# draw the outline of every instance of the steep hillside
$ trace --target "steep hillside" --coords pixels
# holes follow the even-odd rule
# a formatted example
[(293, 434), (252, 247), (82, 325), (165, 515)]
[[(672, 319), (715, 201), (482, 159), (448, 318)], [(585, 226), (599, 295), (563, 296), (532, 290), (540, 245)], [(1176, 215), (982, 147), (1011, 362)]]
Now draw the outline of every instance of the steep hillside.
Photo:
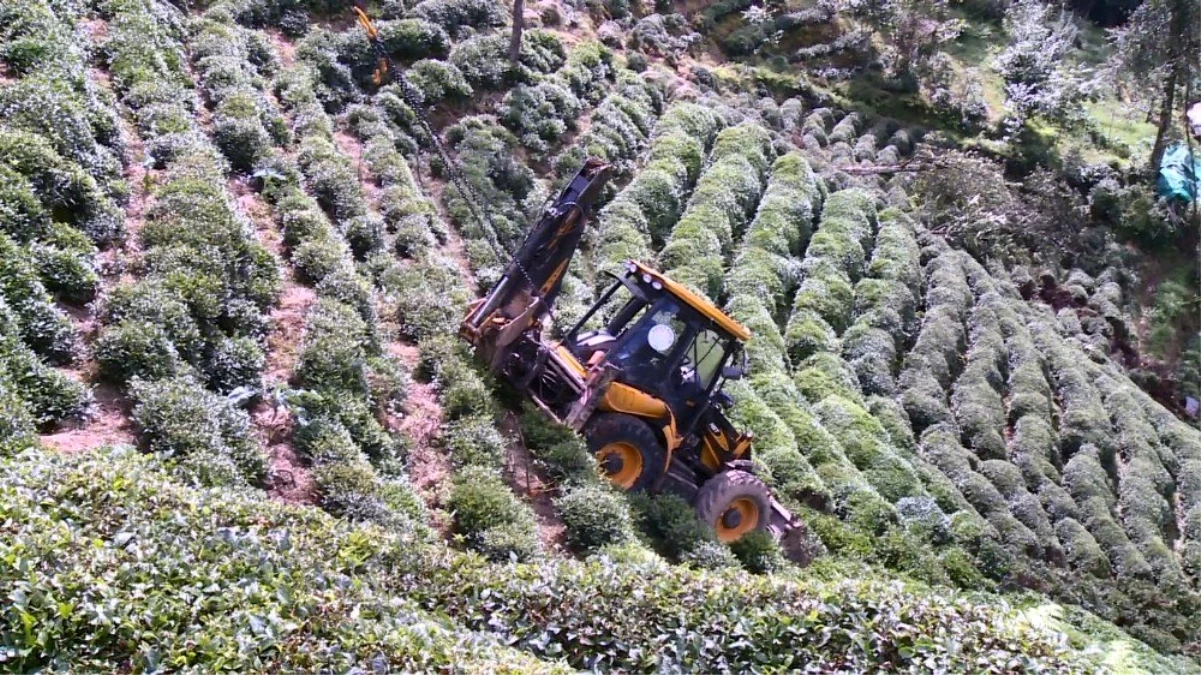
[[(341, 3), (235, 0), (179, 5), (163, 0), (40, 0), (0, 8), (0, 593), (0, 663), (15, 670), (354, 670), (525, 672), (579, 669), (724, 671), (1196, 672), (1201, 627), (1201, 435), (1179, 405), (1186, 342), (1171, 331), (1195, 331), (1186, 288), (1173, 313), (1155, 309), (1164, 287), (1195, 275), (1194, 263), (1163, 259), (1118, 238), (1141, 188), (1119, 170), (1076, 186), (1066, 161), (1034, 157), (1028, 143), (966, 134), (922, 88), (881, 107), (877, 76), (860, 62), (868, 23), (820, 4), (757, 17), (753, 3), (530, 3), (518, 62), (508, 60), (511, 7), (483, 0), (373, 3), (384, 44), (415, 90), (374, 81), (370, 46)], [(758, 470), (806, 523), (817, 563), (798, 570), (767, 540), (723, 546), (680, 499), (625, 496), (604, 484), (580, 438), (547, 422), (481, 373), (455, 334), (466, 305), (494, 281), (551, 193), (590, 155), (616, 167), (556, 309), (555, 331), (581, 317), (615, 266), (639, 258), (709, 297), (752, 330), (749, 378), (727, 383), (737, 424), (754, 431)], [(1061, 239), (1060, 215), (1079, 212), (1080, 192), (1098, 195), (1077, 239)], [(1112, 144), (1064, 130), (1062, 140), (1105, 154)], [(1074, 253), (1054, 259), (1039, 238)]]

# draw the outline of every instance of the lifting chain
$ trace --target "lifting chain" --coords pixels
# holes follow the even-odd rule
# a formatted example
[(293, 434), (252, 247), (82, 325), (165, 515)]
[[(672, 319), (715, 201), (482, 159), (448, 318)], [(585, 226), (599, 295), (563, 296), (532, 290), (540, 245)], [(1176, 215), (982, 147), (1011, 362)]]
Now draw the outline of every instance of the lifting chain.
[[(403, 100), (416, 116), (422, 130), (429, 139), (453, 185), (463, 199), (473, 218), (483, 226), (485, 240), (498, 259), (510, 259), (529, 285), (533, 297), (538, 288), (522, 263), (514, 254), (507, 252), (497, 238), (495, 227), (489, 210), (480, 206), (485, 201), (463, 175), (456, 160), (450, 156), (426, 114), (422, 99), (401, 71), (392, 67), (389, 56), (378, 31), (371, 22), (359, 0), (355, 0), (352, 7), (358, 22), (363, 28), (373, 49), (377, 64), (373, 77), (375, 85), (381, 85), (385, 77), (390, 73), (392, 81), (400, 88)], [(552, 307), (546, 306), (552, 325), (558, 327), (557, 319)]]

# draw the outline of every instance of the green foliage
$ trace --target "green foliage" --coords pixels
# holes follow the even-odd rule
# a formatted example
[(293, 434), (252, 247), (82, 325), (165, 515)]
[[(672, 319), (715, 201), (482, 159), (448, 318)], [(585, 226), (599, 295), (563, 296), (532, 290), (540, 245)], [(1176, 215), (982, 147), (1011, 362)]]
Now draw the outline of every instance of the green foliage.
[(155, 379), (175, 375), (181, 370), (181, 359), (168, 333), (158, 324), (136, 320), (126, 320), (105, 328), (94, 345), (93, 353), (100, 367), (101, 375), (110, 381), (122, 385), (135, 378)]
[(14, 316), (20, 339), (33, 350), (55, 364), (70, 360), (73, 350), (73, 340), (72, 329), (66, 315), (54, 305), (50, 296), (23, 249), (6, 235), (0, 233), (0, 296)]
[(499, 470), (503, 465), (507, 443), (504, 437), (498, 432), (488, 415), (474, 415), (460, 418), (448, 424), (443, 431), (441, 441), (453, 465), (457, 467), (478, 466)]
[(469, 545), (495, 560), (506, 560), (512, 556), (519, 560), (531, 558), (538, 548), (535, 524), (531, 510), (517, 499), (509, 488), (493, 471), (480, 467), (467, 467), (455, 476), (447, 505), (452, 510), (455, 532), (465, 537)]
[(588, 554), (610, 545), (623, 543), (632, 536), (632, 524), (628, 505), (625, 497), (608, 486), (589, 484), (569, 488), (564, 495), (555, 500), (555, 506), (566, 530), (566, 541), (571, 548), (580, 553)]
[(246, 413), (233, 407), (222, 398), (204, 390), (196, 381), (186, 376), (154, 381), (135, 379), (131, 382), (130, 394), (135, 403), (132, 416), (139, 428), (149, 451), (169, 461), (188, 482), (203, 486), (227, 486), (258, 485), (266, 476), (266, 460), (253, 438)]
[(552, 479), (573, 484), (596, 484), (599, 479), (596, 462), (580, 436), (566, 427), (553, 422), (541, 411), (532, 406), (527, 406), (520, 419), (523, 440), (526, 447)]
[(413, 15), (439, 25), (453, 35), (458, 34), (463, 28), (481, 28), (501, 26), (507, 17), (503, 7), (487, 0), (422, 0), (412, 10)]
[(766, 574), (778, 571), (784, 568), (786, 564), (784, 556), (778, 545), (769, 533), (760, 531), (749, 532), (729, 547), (745, 569), (756, 574)]
[(677, 560), (707, 543), (716, 543), (716, 535), (712, 529), (698, 520), (691, 504), (676, 495), (668, 494), (653, 496), (639, 494), (631, 497), (634, 520), (640, 531), (650, 538), (658, 552), (671, 559)]
[(413, 64), (407, 69), (406, 76), (419, 93), (425, 105), (431, 105), (444, 101), (459, 101), (470, 97), (473, 90), (459, 69), (451, 63), (429, 59), (424, 59)]
[(535, 30), (525, 30), (522, 35), (518, 64), (514, 65), (508, 58), (509, 36), (502, 33), (477, 35), (458, 42), (451, 55), (451, 62), (458, 67), (472, 87), (483, 89), (497, 90), (511, 84), (533, 82), (539, 75), (553, 72), (562, 66), (566, 59), (566, 51), (559, 37), (549, 31)]
[(697, 183), (696, 189), (680, 220), (674, 227), (659, 256), (660, 261), (665, 273), (713, 298), (721, 297), (724, 290), (724, 259), (730, 253), (735, 236), (744, 230), (763, 193), (765, 175), (773, 155), (766, 130), (756, 125), (747, 124), (728, 128), (717, 134), (710, 157), (710, 164)]

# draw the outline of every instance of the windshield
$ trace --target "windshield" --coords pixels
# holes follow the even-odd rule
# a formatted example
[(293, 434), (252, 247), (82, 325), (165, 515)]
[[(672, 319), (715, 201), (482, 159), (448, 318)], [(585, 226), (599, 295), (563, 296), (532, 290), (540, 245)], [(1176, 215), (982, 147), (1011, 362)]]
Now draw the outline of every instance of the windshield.
[(672, 298), (664, 298), (644, 312), (630, 330), (623, 336), (621, 346), (609, 359), (619, 362), (649, 366), (646, 370), (654, 372), (661, 372), (661, 367), (668, 362), (678, 342), (685, 333), (686, 324), (680, 316), (680, 307)]

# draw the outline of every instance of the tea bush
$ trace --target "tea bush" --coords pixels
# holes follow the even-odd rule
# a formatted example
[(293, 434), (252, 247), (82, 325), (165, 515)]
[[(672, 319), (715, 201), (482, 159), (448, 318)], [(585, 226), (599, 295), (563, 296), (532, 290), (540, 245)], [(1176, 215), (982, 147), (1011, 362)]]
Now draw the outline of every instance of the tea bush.
[(733, 243), (746, 227), (762, 195), (772, 154), (767, 132), (762, 127), (747, 124), (728, 128), (717, 134), (710, 156), (710, 164), (697, 183), (696, 188), (680, 220), (673, 228), (658, 258), (665, 273), (713, 298), (721, 297), (724, 289), (724, 261), (732, 251)]
[(422, 0), (411, 9), (412, 15), (439, 25), (453, 35), (458, 35), (465, 28), (482, 28), (503, 26), (508, 15), (504, 8), (487, 0)]
[(693, 103), (678, 103), (669, 107), (660, 118), (651, 137), (647, 164), (597, 217), (597, 245), (593, 263), (597, 271), (614, 271), (628, 259), (649, 260), (652, 254), (652, 242), (661, 240), (670, 232), (680, 216), (686, 199), (699, 175), (706, 150), (723, 122), (709, 110)]
[(15, 318), (16, 330), (22, 342), (51, 363), (64, 363), (72, 359), (74, 348), (74, 337), (72, 328), (65, 313), (53, 304), (53, 300), (28, 257), (25, 250), (6, 234), (0, 233), (0, 294)]
[[(576, 667), (654, 668), (659, 662), (706, 669), (737, 669), (763, 663), (786, 668), (800, 658), (820, 664), (849, 663), (864, 669), (896, 659), (935, 658), (949, 664), (966, 654), (1017, 655), (1063, 671), (1084, 670), (1048, 635), (1008, 620), (1008, 611), (942, 592), (917, 594), (903, 586), (871, 581), (800, 582), (767, 578), (747, 580), (744, 573), (702, 573), (661, 566), (625, 569), (603, 562), (552, 561), (535, 565), (498, 566), (417, 541), (409, 532), (350, 525), (309, 510), (285, 507), (250, 496), (192, 491), (166, 481), (150, 462), (126, 453), (107, 451), (91, 457), (32, 455), (2, 465), (4, 507), (21, 524), (7, 544), (19, 543), (33, 560), (59, 559), (57, 566), (8, 566), (3, 582), (41, 588), (75, 577), (80, 582), (61, 585), (74, 610), (66, 615), (28, 595), (16, 606), (60, 637), (47, 645), (20, 651), (23, 667), (68, 657), (106, 671), (117, 662), (211, 664), (230, 660), (256, 668), (310, 669), (357, 662), (363, 653), (401, 669), (424, 670), (448, 664), (493, 672), (525, 672), (553, 668), (560, 657)], [(142, 554), (138, 582), (123, 577), (106, 585), (117, 601), (113, 614), (138, 637), (120, 640), (83, 622), (89, 597), (74, 589), (96, 588), (97, 578), (81, 557), (68, 555), (51, 524), (69, 511), (85, 539), (109, 544), (88, 553), (113, 568)], [(140, 649), (151, 640), (144, 614), (122, 612), (144, 588), (171, 590), (155, 597), (159, 625), (173, 626), (154, 651)], [(213, 574), (234, 582), (199, 615), (185, 597), (204, 590), (179, 572), (186, 568), (206, 579)], [(668, 653), (644, 648), (678, 628), (716, 640), (712, 649), (700, 641), (669, 642)], [(939, 640), (927, 645), (902, 627), (923, 626), (923, 633), (956, 635), (960, 650), (953, 657)], [(701, 629), (714, 616), (738, 616), (750, 645), (736, 647), (732, 621)], [(288, 580), (321, 578), (345, 579), (318, 593)], [(877, 627), (867, 647), (856, 646), (861, 625), (874, 615)], [(237, 642), (232, 635), (261, 625), (261, 640)], [(589, 645), (545, 629), (554, 624), (584, 636)], [(779, 630), (789, 635), (787, 650), (767, 648)], [(511, 640), (524, 651), (507, 651), (486, 635)], [(660, 607), (701, 608), (668, 618)], [(608, 610), (582, 603), (584, 594), (595, 594)], [(20, 616), (4, 615), (21, 641)], [(790, 628), (783, 616), (805, 617), (802, 628)], [(439, 613), (457, 624), (431, 621), (425, 612)], [(199, 650), (181, 635), (204, 636)], [(900, 656), (900, 647), (915, 649), (913, 657)], [(317, 612), (318, 605), (346, 610)], [(86, 655), (69, 645), (87, 644)], [(639, 628), (623, 629), (638, 616)], [(351, 623), (353, 606), (362, 612)]]
[(266, 460), (252, 437), (247, 413), (233, 407), (220, 397), (206, 391), (192, 378), (184, 376), (154, 380), (134, 379), (130, 385), (130, 394), (135, 403), (132, 416), (141, 431), (149, 451), (166, 460), (190, 483), (203, 486), (235, 486), (260, 484), (266, 475)]
[(512, 556), (519, 560), (530, 559), (538, 549), (535, 521), (528, 507), (521, 503), (494, 472), (481, 467), (467, 467), (455, 475), (448, 504), (453, 514), (455, 532), (465, 537), (470, 545), (493, 560), (507, 560)]
[(541, 75), (557, 71), (566, 60), (567, 52), (559, 38), (551, 32), (534, 29), (523, 31), (518, 63), (515, 67), (507, 58), (510, 36), (503, 34), (482, 34), (470, 37), (457, 43), (451, 54), (451, 61), (460, 71), (471, 86), (479, 89), (498, 90), (512, 84), (533, 82)]
[(573, 486), (554, 502), (566, 531), (566, 543), (575, 551), (585, 554), (591, 553), (610, 545), (621, 544), (632, 537), (632, 524), (628, 504), (623, 496), (609, 487), (596, 484)]
[(73, 418), (83, 418), (87, 413), (92, 401), (91, 393), (84, 386), (49, 366), (35, 353), (21, 342), (16, 318), (4, 301), (0, 298), (0, 354), (5, 365), (0, 375), (0, 380), (6, 405), (12, 415), (12, 423), (3, 435), (17, 440), (26, 434), (20, 430), (35, 426), (44, 427)]

